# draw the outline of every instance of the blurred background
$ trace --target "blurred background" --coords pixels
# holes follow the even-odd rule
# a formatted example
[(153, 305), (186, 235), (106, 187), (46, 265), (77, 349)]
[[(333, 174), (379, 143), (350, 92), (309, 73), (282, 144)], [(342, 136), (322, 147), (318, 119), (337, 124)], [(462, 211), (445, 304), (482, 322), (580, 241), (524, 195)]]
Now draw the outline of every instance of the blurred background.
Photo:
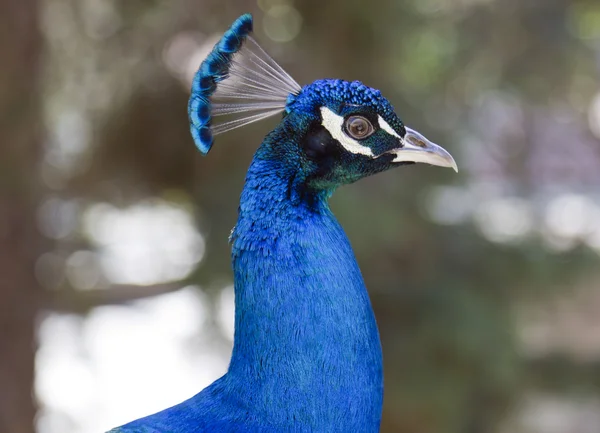
[(243, 12), (255, 13), (255, 36), (301, 85), (326, 76), (359, 80), (384, 92), (404, 121), (453, 152), (461, 173), (421, 166), (404, 167), (340, 189), (330, 203), (351, 240), (371, 294), (384, 350), (386, 391), (382, 433), (596, 433), (600, 431), (600, 8), (598, 0), (391, 0), (377, 2), (297, 0), (0, 0), (0, 433), (96, 433), (182, 401), (225, 373), (232, 344), (233, 296), (227, 237), (235, 221), (246, 169), (262, 138), (277, 120), (268, 120), (221, 136), (209, 157), (202, 158), (190, 138), (186, 109), (190, 83), (197, 66), (230, 23)]

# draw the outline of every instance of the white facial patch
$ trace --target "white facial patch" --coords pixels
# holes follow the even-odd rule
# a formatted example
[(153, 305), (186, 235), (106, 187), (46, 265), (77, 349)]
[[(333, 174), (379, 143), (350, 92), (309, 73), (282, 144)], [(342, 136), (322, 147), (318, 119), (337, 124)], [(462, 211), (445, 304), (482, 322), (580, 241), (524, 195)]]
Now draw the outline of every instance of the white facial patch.
[(362, 145), (359, 141), (351, 138), (344, 133), (343, 126), (344, 118), (336, 114), (328, 108), (324, 106), (320, 108), (322, 120), (322, 125), (331, 135), (337, 141), (349, 152), (355, 154), (360, 154), (372, 157), (374, 156), (372, 149), (367, 146)]
[(402, 136), (401, 138), (392, 127), (379, 115), (378, 116), (378, 120), (380, 128), (387, 132), (389, 134), (401, 140), (402, 140)]

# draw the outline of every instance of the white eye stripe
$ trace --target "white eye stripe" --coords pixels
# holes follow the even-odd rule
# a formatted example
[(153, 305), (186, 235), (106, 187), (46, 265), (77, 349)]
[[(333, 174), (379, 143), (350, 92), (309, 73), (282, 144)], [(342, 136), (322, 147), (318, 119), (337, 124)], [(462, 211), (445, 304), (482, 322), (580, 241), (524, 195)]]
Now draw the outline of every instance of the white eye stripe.
[(387, 132), (389, 134), (401, 140), (402, 140), (402, 136), (401, 138), (392, 127), (379, 115), (378, 116), (378, 120), (380, 128)]
[(343, 126), (344, 118), (336, 114), (328, 108), (324, 106), (320, 108), (322, 121), (322, 125), (331, 135), (337, 141), (349, 152), (355, 154), (360, 154), (373, 157), (374, 155), (372, 149), (359, 143), (358, 141), (347, 136), (343, 131)]

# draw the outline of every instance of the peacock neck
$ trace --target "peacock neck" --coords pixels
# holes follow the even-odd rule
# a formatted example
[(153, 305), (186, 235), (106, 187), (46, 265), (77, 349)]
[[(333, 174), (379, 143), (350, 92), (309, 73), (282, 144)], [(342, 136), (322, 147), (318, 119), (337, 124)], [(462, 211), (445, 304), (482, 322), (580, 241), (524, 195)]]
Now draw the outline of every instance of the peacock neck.
[[(232, 258), (234, 271), (236, 308), (234, 348), (227, 378), (232, 383), (243, 383), (237, 391), (245, 398), (252, 400), (255, 410), (269, 418), (272, 423), (282, 428), (294, 419), (310, 419), (316, 431), (378, 431), (382, 405), (382, 360), (378, 331), (366, 289), (351, 247), (341, 227), (329, 209), (326, 193), (311, 193), (304, 190), (303, 181), (295, 170), (258, 152), (251, 164), (241, 198), (238, 222), (232, 234)], [(277, 401), (285, 405), (285, 411), (277, 405)]]

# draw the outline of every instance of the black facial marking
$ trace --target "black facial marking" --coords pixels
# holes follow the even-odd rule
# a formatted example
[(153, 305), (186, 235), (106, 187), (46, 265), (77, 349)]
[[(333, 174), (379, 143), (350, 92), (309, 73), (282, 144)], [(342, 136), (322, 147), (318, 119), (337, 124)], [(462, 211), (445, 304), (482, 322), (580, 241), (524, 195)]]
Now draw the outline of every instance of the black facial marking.
[(336, 149), (335, 142), (328, 130), (321, 125), (314, 123), (309, 129), (304, 138), (303, 145), (304, 150), (307, 156), (312, 159), (320, 159), (332, 154)]

